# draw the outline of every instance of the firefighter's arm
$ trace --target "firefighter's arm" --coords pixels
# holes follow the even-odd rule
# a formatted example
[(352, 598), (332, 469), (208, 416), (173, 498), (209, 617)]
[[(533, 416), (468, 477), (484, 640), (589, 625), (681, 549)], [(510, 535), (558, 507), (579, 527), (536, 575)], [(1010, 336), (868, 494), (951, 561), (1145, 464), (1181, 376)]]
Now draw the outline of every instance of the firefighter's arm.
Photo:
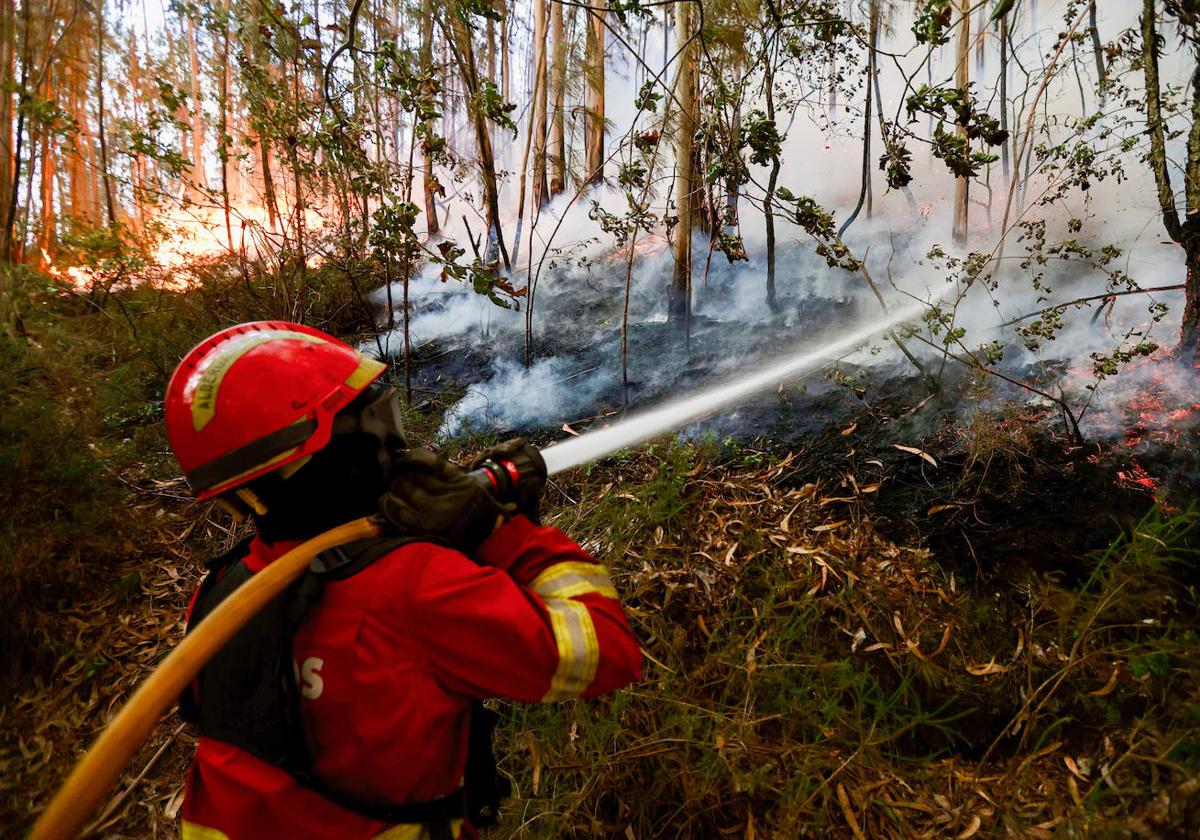
[(523, 517), (516, 517), (488, 538), (473, 561), (456, 551), (431, 549), (407, 593), (412, 632), (422, 639), (445, 688), (475, 697), (506, 697), (523, 701), (551, 701), (605, 694), (639, 678), (642, 656), (606, 570), (556, 529), (537, 527)]

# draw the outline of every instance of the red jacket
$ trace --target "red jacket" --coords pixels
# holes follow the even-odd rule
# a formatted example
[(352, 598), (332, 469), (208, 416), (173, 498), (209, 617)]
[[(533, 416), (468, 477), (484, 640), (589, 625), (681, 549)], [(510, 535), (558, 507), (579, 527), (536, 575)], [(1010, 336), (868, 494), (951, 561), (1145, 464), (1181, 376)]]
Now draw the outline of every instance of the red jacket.
[[(518, 517), (496, 530), (472, 561), (456, 551), (425, 543), (404, 545), (347, 580), (331, 582), (297, 632), (293, 647), (302, 695), (302, 713), (318, 776), (362, 799), (393, 803), (435, 799), (459, 787), (465, 766), (471, 698), (503, 698), (531, 702), (600, 696), (638, 679), (642, 656), (605, 569), (559, 531)], [(266, 840), (273, 837), (354, 840), (384, 836), (392, 840), (421, 837), (421, 826), (389, 826), (343, 809), (297, 783), (291, 776), (228, 744), (202, 737), (188, 777), (182, 816), (184, 840)], [(267, 544), (256, 539), (245, 562), (256, 573), (296, 543)], [(476, 836), (471, 826), (462, 826), (463, 837)]]

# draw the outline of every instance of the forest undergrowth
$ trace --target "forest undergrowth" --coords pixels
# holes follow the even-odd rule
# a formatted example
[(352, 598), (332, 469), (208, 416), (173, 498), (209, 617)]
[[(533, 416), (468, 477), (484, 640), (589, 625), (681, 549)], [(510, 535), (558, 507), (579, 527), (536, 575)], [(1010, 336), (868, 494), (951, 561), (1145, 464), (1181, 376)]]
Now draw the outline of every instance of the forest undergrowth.
[[(504, 705), (497, 755), (516, 792), (494, 837), (580, 837), (1186, 837), (1200, 831), (1200, 631), (1195, 586), (1200, 515), (1180, 494), (1158, 498), (1122, 479), (1118, 465), (1072, 449), (1038, 413), (975, 414), (966, 428), (953, 424), (902, 440), (878, 411), (866, 408), (852, 422), (783, 450), (761, 441), (659, 442), (558, 476), (546, 493), (546, 517), (611, 567), (647, 659), (641, 682), (606, 699), (549, 706)], [(214, 511), (189, 503), (161, 430), (161, 393), (175, 360), (198, 339), (230, 321), (275, 316), (268, 286), (214, 281), (185, 296), (144, 289), (120, 293), (120, 305), (68, 294), (30, 273), (10, 282), (0, 346), (0, 500), (7, 508), (0, 554), (5, 693), (0, 705), (0, 826), (25, 827), (104, 723), (178, 640), (186, 601), (199, 576), (200, 560), (236, 538), (231, 524)], [(195, 737), (171, 714), (142, 749), (92, 826), (96, 836), (175, 837), (183, 778)], [(330, 293), (307, 319), (346, 336), (361, 327), (354, 302)], [(431, 436), (443, 408), (435, 402), (409, 417), (418, 440)]]

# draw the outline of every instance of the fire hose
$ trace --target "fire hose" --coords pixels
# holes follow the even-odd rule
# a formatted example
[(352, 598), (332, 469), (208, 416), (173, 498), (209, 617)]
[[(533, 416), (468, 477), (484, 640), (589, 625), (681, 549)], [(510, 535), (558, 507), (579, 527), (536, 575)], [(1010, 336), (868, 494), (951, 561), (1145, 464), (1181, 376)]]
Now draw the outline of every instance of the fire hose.
[(188, 634), (141, 686), (107, 726), (35, 823), (29, 837), (41, 840), (63, 840), (76, 836), (99, 805), (101, 797), (108, 791), (162, 717), (200, 671), (245, 623), (302, 574), (319, 553), (346, 543), (380, 535), (382, 527), (371, 518), (363, 518), (333, 528), (299, 545), (250, 578), (198, 625), (196, 631)]
[[(250, 578), (212, 612), (165, 659), (111, 721), (35, 823), (30, 835), (33, 840), (64, 840), (77, 834), (163, 715), (202, 669), (248, 620), (301, 575), (315, 556), (335, 546), (380, 535), (383, 526), (369, 517), (340, 525), (301, 544)], [(925, 304), (917, 302), (807, 353), (785, 358), (756, 372), (547, 448), (542, 453), (547, 474), (553, 475), (645, 441), (699, 419), (748, 396), (815, 369), (822, 361), (858, 348), (871, 337), (920, 314)], [(500, 464), (488, 462), (470, 474), (483, 488), (503, 499), (511, 498), (529, 465), (507, 461)], [(940, 300), (953, 286), (949, 284), (936, 298)]]

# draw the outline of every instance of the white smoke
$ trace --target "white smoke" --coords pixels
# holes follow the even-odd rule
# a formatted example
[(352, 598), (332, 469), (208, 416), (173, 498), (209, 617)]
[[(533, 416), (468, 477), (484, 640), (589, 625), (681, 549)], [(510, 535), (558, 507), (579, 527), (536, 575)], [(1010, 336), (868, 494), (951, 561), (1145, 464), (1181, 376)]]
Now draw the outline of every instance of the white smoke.
[[(538, 359), (528, 370), (523, 365), (526, 312), (502, 309), (456, 281), (442, 282), (434, 265), (410, 281), (410, 331), (414, 349), (433, 344), (452, 354), (484, 343), (498, 356), (483, 382), (471, 385), (464, 399), (448, 413), (444, 434), (490, 425), (501, 429), (555, 425), (590, 413), (621, 384), (619, 342), (627, 263), (588, 212), (593, 201), (618, 216), (627, 210), (624, 192), (612, 186), (560, 195), (530, 221), (531, 198), (511, 282), (519, 289), (537, 276), (537, 294), (532, 322), (535, 353), (558, 353), (564, 336), (578, 352)], [(698, 232), (693, 239), (693, 318), (723, 326), (692, 345), (688, 354), (703, 356), (700, 374), (711, 376), (779, 351), (818, 330), (849, 331), (882, 314), (862, 277), (825, 266), (805, 234), (779, 217), (776, 222), (778, 307), (765, 303), (765, 223), (759, 206), (768, 169), (755, 166), (740, 205), (740, 232), (750, 260), (732, 265)], [(1071, 379), (1083, 401), (1091, 354), (1109, 353), (1132, 328), (1168, 345), (1176, 336), (1183, 294), (1175, 292), (1153, 296), (1172, 306), (1172, 314), (1158, 325), (1150, 322), (1147, 297), (1114, 297), (1097, 320), (1095, 307), (1068, 311), (1065, 330), (1038, 350), (1024, 349), (1004, 322), (1042, 307), (1104, 292), (1110, 275), (1076, 261), (1023, 268), (1024, 245), (1010, 234), (1000, 287), (994, 293), (977, 283), (956, 306), (956, 324), (966, 328), (969, 347), (1002, 341), (1009, 370), (1030, 371), (1065, 360), (1083, 372)], [(993, 252), (1008, 194), (996, 163), (984, 186), (973, 184), (969, 246), (951, 246), (952, 176), (920, 146), (914, 146), (912, 198), (886, 189), (874, 164), (881, 152), (877, 125), (872, 121), (873, 214), (863, 211), (844, 237), (895, 309), (944, 287), (947, 272), (925, 258), (934, 244), (962, 257), (970, 249)], [(1032, 204), (1046, 183), (1036, 169), (1028, 188), (1028, 217), (1048, 219), (1048, 242), (1068, 237), (1067, 219), (1094, 213), (1077, 236), (1087, 246), (1116, 242), (1124, 251), (1117, 267), (1146, 287), (1181, 282), (1184, 275), (1181, 248), (1165, 242), (1150, 173), (1130, 155), (1126, 179), (1095, 183), (1086, 196), (1072, 195), (1073, 206)], [(798, 194), (810, 194), (842, 220), (852, 211), (860, 191), (863, 119), (861, 94), (836, 109), (801, 107), (787, 134), (779, 183)], [(631, 334), (665, 320), (666, 294), (674, 265), (669, 246), (635, 260), (628, 287)], [(1023, 65), (1036, 75), (1064, 25), (1065, 0), (1041, 4), (1036, 22), (1024, 13), (1015, 19), (1013, 68)], [(620, 46), (612, 42), (606, 82), (610, 149), (631, 131), (638, 80)], [(689, 358), (648, 340), (630, 350), (631, 381), (670, 381)], [(1083, 112), (1073, 71), (1053, 80), (1040, 112), (1057, 120), (1056, 142), (1069, 137), (1069, 124)], [(880, 47), (913, 67), (926, 49), (913, 44), (908, 10), (901, 13)], [(880, 74), (884, 114), (906, 120), (902, 102), (912, 90), (886, 61)], [(1099, 26), (1106, 42), (1137, 21), (1133, 4), (1101, 3)], [(970, 58), (977, 92), (984, 99), (996, 84), (995, 32), (987, 30), (983, 65)], [(503, 183), (502, 223), (510, 250), (514, 248), (519, 180), (511, 171)], [(462, 244), (483, 231), (480, 219), (444, 218), (442, 234)], [(1102, 384), (1089, 412), (1095, 418), (1123, 398), (1121, 377)], [(936, 54), (928, 78), (936, 84), (953, 76), (955, 53), (949, 46)], [(662, 66), (662, 28), (657, 26), (648, 33), (646, 60), (656, 72)], [(526, 123), (520, 120), (521, 136), (500, 146), (509, 170), (519, 168)], [(1179, 52), (1164, 56), (1163, 77), (1181, 81), (1188, 71)], [(391, 353), (402, 353), (402, 312), (396, 311), (396, 328), (384, 338)], [(896, 351), (886, 344), (879, 356), (858, 355), (855, 362), (895, 361)], [(652, 199), (652, 213), (666, 210), (670, 178)], [(1089, 111), (1097, 107), (1095, 83), (1085, 85)], [(671, 172), (670, 152), (665, 145), (658, 175)], [(1040, 269), (1047, 289), (1036, 289), (1030, 281)], [(653, 119), (643, 113), (636, 129), (650, 128)], [(627, 151), (608, 165), (610, 179)], [(1025, 125), (1014, 120), (1009, 129), (1022, 134)], [(1014, 68), (1010, 96), (1014, 95), (1019, 73)], [(602, 367), (580, 373), (599, 357)], [(928, 359), (939, 355), (914, 345)]]
[(487, 430), (505, 433), (527, 427), (551, 426), (574, 420), (588, 419), (599, 393), (614, 383), (614, 372), (607, 368), (576, 369), (570, 361), (560, 356), (537, 361), (528, 368), (515, 361), (497, 358), (493, 363), (493, 374), (486, 382), (470, 388), (467, 393), (446, 415), (439, 433), (439, 438), (450, 437), (472, 430)]

